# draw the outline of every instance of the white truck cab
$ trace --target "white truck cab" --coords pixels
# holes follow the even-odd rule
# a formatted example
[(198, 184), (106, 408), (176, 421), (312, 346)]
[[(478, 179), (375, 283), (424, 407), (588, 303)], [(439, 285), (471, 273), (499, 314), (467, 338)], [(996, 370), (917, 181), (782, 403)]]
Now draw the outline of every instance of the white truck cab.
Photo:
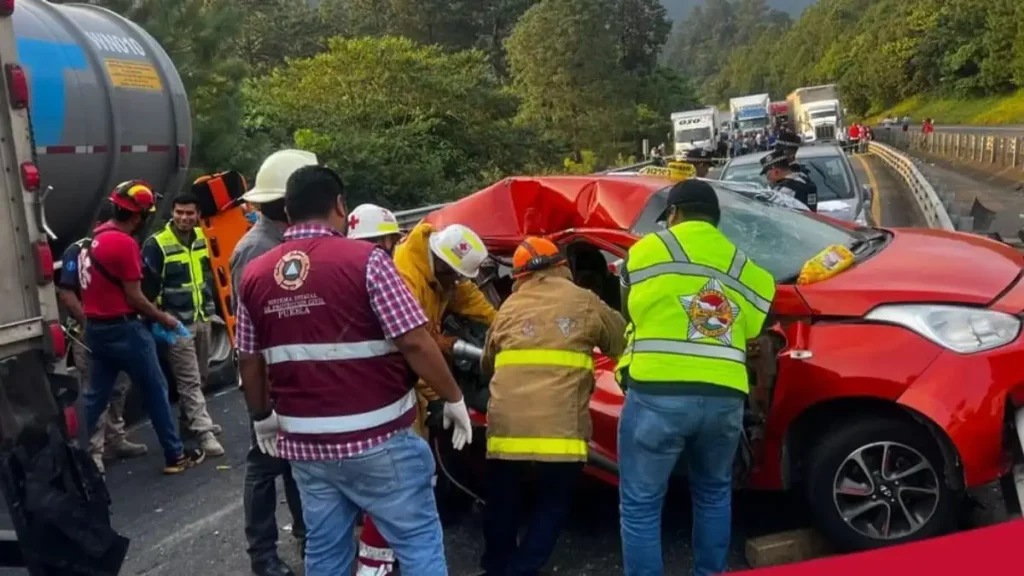
[(707, 107), (702, 109), (673, 113), (671, 117), (673, 129), (674, 155), (676, 159), (684, 159), (687, 152), (693, 149), (702, 149), (714, 151), (718, 144), (720, 129), (719, 113), (716, 107)]

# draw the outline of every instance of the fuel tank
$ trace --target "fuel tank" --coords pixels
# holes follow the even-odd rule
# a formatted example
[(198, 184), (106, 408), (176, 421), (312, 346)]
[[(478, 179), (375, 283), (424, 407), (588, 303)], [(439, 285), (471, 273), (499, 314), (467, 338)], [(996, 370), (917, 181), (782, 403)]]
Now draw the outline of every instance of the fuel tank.
[(26, 70), (30, 92), (30, 110), (36, 158), (44, 188), (53, 187), (44, 200), (46, 224), (55, 237), (50, 240), (57, 257), (66, 246), (87, 234), (103, 202), (117, 183), (131, 179), (145, 179), (163, 198), (163, 209), (185, 184), (191, 148), (192, 129), (186, 92), (179, 75), (168, 55), (144, 29), (111, 11), (88, 4), (53, 4), (44, 0), (15, 0), (14, 22), (20, 65)]

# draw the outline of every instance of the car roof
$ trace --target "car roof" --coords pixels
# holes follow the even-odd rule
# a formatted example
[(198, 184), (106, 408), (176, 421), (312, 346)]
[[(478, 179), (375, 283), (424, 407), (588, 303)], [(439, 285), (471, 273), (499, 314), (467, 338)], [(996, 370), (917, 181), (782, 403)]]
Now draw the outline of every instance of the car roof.
[[(830, 144), (814, 144), (816, 145), (801, 146), (797, 151), (797, 159), (832, 157), (843, 155), (844, 153), (838, 146)], [(753, 154), (748, 154), (734, 158), (728, 164), (736, 167), (748, 164), (759, 163), (761, 158), (765, 156), (768, 152), (761, 152)]]

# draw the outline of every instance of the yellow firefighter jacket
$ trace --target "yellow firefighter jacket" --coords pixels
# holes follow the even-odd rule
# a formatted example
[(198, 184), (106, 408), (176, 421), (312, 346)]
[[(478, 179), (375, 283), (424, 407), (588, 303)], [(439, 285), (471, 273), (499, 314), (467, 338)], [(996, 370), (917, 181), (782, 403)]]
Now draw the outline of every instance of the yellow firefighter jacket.
[[(397, 269), (412, 293), (423, 309), (428, 320), (428, 329), (438, 339), (441, 335), (441, 321), (446, 311), (462, 315), (489, 325), (494, 321), (496, 310), (472, 281), (459, 282), (451, 291), (444, 291), (436, 279), (430, 264), (431, 254), (428, 241), (433, 229), (427, 222), (421, 222), (395, 247), (394, 260)], [(439, 399), (435, 392), (421, 380), (417, 382), (420, 403), (420, 412), (416, 430), (423, 434), (422, 422), (427, 402)]]
[(513, 294), (505, 301), (488, 333), (482, 364), (485, 373), (493, 372), (488, 409), (487, 456), (495, 459), (554, 461), (586, 461), (591, 429), (589, 401), (595, 385), (593, 355), (595, 347), (614, 359), (623, 353), (625, 322), (621, 315), (609, 307), (592, 292), (574, 285), (567, 267), (557, 267), (528, 275), (515, 284)]

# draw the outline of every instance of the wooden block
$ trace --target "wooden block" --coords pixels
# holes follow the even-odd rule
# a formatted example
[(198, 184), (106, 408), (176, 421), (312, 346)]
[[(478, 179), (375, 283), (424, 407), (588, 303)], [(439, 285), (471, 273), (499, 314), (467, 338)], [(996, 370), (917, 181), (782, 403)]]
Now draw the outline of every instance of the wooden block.
[(745, 555), (748, 563), (753, 569), (814, 559), (830, 554), (827, 542), (816, 532), (810, 528), (789, 531), (772, 534), (747, 540), (745, 548)]

